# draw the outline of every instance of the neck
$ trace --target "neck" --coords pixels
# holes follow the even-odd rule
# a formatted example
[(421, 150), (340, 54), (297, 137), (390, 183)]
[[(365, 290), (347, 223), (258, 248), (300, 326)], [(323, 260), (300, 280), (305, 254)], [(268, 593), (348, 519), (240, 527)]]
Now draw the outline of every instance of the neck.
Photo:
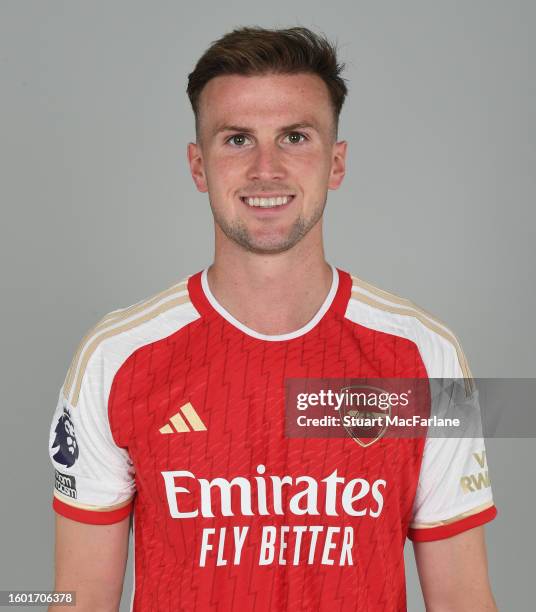
[(215, 259), (208, 271), (208, 281), (210, 289), (217, 301), (236, 319), (251, 329), (263, 334), (276, 335), (292, 332), (302, 327), (313, 318), (326, 298), (332, 283), (332, 270), (325, 260), (322, 240), (321, 221), (299, 243), (287, 251), (275, 254), (264, 254), (250, 253), (218, 233), (222, 230), (216, 229), (216, 244)]

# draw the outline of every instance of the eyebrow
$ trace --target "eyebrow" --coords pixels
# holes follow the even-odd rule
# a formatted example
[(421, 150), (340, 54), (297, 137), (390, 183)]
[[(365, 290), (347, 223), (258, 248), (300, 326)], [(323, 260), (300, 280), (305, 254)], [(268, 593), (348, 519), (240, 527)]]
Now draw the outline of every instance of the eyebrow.
[[(219, 133), (224, 132), (233, 132), (246, 133), (250, 134), (255, 133), (255, 129), (250, 127), (235, 125), (222, 125), (215, 128), (213, 132), (213, 136)], [(318, 132), (319, 131), (316, 125), (312, 123), (308, 122), (298, 122), (279, 128), (278, 132), (288, 132), (293, 131), (299, 129), (305, 129), (307, 128), (312, 129)]]

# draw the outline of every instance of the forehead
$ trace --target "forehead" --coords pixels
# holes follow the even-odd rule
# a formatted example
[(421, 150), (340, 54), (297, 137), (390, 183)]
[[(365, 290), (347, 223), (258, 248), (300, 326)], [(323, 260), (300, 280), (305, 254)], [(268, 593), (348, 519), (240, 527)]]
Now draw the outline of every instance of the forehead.
[(290, 123), (306, 120), (314, 121), (320, 124), (331, 121), (333, 112), (327, 87), (323, 80), (315, 74), (301, 73), (297, 74), (275, 74), (247, 76), (241, 75), (227, 75), (215, 77), (208, 82), (200, 95), (199, 113), (202, 123), (212, 126), (221, 122), (232, 124), (245, 124), (252, 121), (267, 123), (271, 121)]

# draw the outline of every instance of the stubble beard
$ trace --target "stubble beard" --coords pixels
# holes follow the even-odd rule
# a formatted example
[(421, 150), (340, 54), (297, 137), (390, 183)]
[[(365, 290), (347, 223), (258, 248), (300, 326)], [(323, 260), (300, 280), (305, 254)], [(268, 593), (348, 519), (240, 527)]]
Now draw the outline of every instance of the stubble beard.
[(310, 216), (305, 218), (302, 214), (293, 222), (286, 236), (282, 236), (279, 234), (266, 235), (258, 238), (252, 235), (245, 223), (241, 220), (228, 221), (221, 215), (217, 212), (210, 201), (215, 222), (224, 234), (228, 238), (249, 252), (260, 254), (275, 254), (284, 252), (290, 249), (303, 239), (322, 217), (326, 203), (327, 197), (327, 193), (323, 201), (317, 205)]

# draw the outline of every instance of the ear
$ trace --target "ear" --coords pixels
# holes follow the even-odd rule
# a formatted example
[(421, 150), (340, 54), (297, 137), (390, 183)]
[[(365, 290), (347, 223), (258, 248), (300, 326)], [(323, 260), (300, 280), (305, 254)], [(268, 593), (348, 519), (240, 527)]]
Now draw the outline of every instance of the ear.
[(204, 193), (208, 191), (207, 181), (204, 169), (204, 164), (200, 146), (196, 143), (188, 143), (187, 154), (191, 174), (197, 189), (199, 191)]
[(346, 162), (347, 142), (345, 141), (341, 141), (333, 144), (333, 153), (331, 167), (328, 184), (328, 188), (332, 190), (338, 189), (345, 175)]

